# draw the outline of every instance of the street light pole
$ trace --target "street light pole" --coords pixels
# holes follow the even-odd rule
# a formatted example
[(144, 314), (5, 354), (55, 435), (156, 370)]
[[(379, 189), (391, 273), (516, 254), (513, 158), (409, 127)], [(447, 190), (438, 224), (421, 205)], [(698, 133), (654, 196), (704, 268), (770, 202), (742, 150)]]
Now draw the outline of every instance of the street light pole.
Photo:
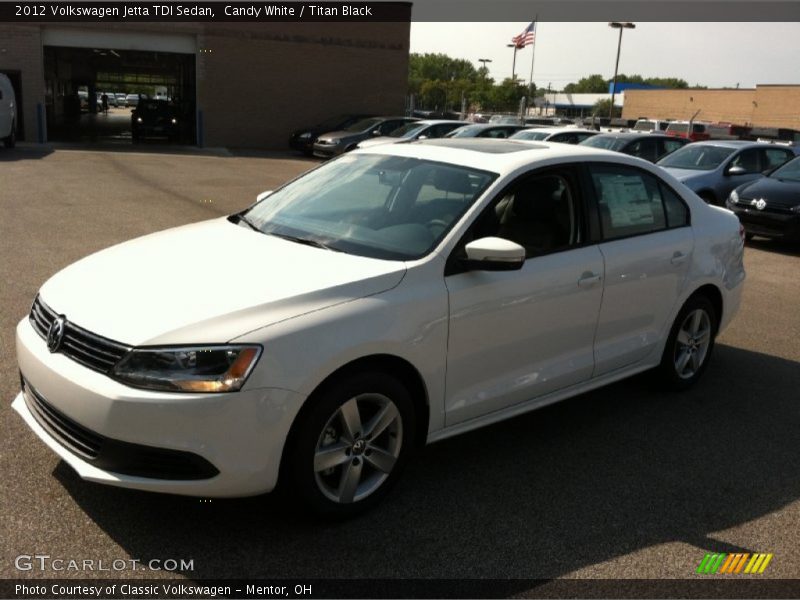
[(513, 54), (512, 67), (512, 82), (515, 82), (516, 78), (515, 77), (515, 65), (517, 49), (518, 51), (519, 47), (515, 44), (507, 44), (507, 47), (512, 47), (514, 50)]
[(618, 69), (621, 49), (621, 44), (623, 29), (629, 28), (632, 29), (637, 26), (631, 22), (611, 22), (607, 24), (612, 28), (619, 29), (619, 34), (618, 45), (612, 89), (611, 101), (609, 111), (609, 118), (613, 118), (614, 106), (618, 73)]
[(484, 78), (488, 71), (486, 67), (486, 63), (490, 63), (493, 62), (492, 59), (480, 58), (477, 61), (482, 63), (482, 67), (484, 70)]

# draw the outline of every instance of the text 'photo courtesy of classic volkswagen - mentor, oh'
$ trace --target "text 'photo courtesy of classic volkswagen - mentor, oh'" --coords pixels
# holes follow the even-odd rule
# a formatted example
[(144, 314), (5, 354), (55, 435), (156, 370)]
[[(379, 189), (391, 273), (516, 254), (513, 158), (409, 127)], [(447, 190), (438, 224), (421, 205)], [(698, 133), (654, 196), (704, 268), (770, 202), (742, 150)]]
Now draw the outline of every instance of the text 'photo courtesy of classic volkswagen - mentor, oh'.
[[(137, 489), (209, 497), (253, 496), (282, 486), (315, 513), (346, 517), (371, 507), (387, 493), (416, 448), (650, 370), (667, 386), (680, 391), (696, 382), (710, 362), (715, 338), (737, 313), (742, 295), (744, 230), (732, 212), (706, 203), (661, 168), (625, 154), (560, 143), (454, 138), (357, 149), (304, 174), (237, 214), (159, 232), (100, 251), (69, 266), (45, 282), (15, 333), (22, 391), (12, 405), (38, 436), (85, 480)], [(192, 257), (177, 267), (164, 256)]]

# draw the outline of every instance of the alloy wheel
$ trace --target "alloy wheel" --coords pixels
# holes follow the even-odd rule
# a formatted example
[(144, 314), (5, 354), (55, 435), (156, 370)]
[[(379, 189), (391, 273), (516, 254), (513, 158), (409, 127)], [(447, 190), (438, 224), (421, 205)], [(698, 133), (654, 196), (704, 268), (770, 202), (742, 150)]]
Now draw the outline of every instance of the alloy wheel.
[(676, 337), (674, 353), (674, 365), (676, 374), (682, 379), (690, 379), (696, 374), (705, 361), (711, 342), (711, 319), (705, 310), (699, 308), (690, 312), (683, 321)]
[(374, 393), (365, 393), (352, 397), (341, 405), (328, 420), (318, 439), (314, 455), (314, 473), (317, 486), (324, 496), (336, 503), (347, 504), (363, 500), (379, 489), (393, 470), (400, 454), (403, 440), (402, 417), (395, 403), (385, 395)]

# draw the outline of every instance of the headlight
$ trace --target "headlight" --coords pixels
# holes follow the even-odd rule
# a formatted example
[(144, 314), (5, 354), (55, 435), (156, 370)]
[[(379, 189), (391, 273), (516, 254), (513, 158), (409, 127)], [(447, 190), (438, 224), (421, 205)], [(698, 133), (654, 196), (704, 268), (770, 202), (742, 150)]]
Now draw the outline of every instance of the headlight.
[(172, 124), (177, 124), (177, 120), (176, 118), (172, 118), (171, 121)]
[(311, 134), (310, 132), (307, 132), (303, 133), (298, 136), (298, 139), (309, 139), (311, 138)]
[(140, 117), (136, 117), (138, 118), (136, 119), (138, 123), (142, 123), (143, 121), (144, 120)]
[(239, 346), (180, 347), (133, 349), (113, 370), (111, 375), (121, 382), (136, 387), (148, 389), (185, 392), (225, 392), (236, 391), (241, 388), (258, 360), (262, 349), (258, 346)]
[(735, 189), (730, 194), (729, 199), (731, 203), (735, 204), (739, 202), (739, 197)]
[(800, 213), (800, 204), (799, 204), (790, 208), (790, 211), (796, 213)]

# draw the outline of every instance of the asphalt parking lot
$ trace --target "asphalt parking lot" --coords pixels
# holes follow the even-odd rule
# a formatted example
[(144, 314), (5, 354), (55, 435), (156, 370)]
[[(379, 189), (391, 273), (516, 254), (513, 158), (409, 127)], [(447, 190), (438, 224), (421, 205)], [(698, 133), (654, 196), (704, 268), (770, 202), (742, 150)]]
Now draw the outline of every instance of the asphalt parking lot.
[[(5, 483), (0, 489), (0, 578), (78, 576), (74, 573), (18, 572), (13, 564), (17, 555), (38, 553), (70, 559), (194, 559), (190, 578), (280, 577), (571, 578), (690, 578), (706, 552), (770, 552), (775, 556), (762, 578), (800, 578), (800, 463), (798, 453), (800, 422), (800, 249), (756, 240), (745, 250), (748, 277), (741, 314), (719, 340), (714, 359), (700, 384), (680, 396), (654, 389), (647, 377), (640, 377), (423, 449), (385, 504), (358, 520), (335, 524), (306, 521), (273, 497), (211, 502), (116, 489), (83, 482), (33, 435), (9, 406), (19, 387), (14, 348), (14, 326), (27, 312), (40, 285), (56, 271), (91, 252), (149, 232), (230, 213), (251, 203), (258, 192), (273, 188), (317, 163), (289, 155), (253, 156), (62, 150), (46, 151), (24, 148), (0, 153), (0, 420), (0, 463)], [(102, 573), (105, 577), (131, 576), (129, 571)]]

